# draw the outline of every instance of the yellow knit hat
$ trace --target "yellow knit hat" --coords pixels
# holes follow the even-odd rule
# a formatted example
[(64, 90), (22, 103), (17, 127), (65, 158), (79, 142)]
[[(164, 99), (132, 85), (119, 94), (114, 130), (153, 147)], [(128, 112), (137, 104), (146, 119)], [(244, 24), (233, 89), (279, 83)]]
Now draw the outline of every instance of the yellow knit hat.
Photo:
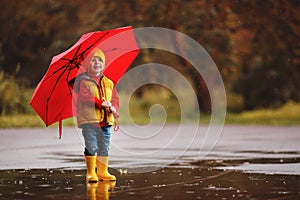
[(98, 48), (96, 48), (92, 51), (92, 55), (94, 55), (91, 57), (100, 57), (104, 64), (105, 64), (105, 56), (103, 52), (103, 51)]

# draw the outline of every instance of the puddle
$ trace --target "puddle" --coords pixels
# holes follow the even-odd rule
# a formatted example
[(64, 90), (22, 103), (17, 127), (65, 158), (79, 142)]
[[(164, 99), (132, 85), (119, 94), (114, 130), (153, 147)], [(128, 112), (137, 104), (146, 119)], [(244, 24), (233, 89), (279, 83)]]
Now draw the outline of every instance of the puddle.
[(256, 173), (269, 174), (292, 175), (296, 175), (300, 176), (300, 158), (298, 157), (291, 158), (287, 157), (281, 157), (279, 158), (262, 158), (239, 160), (234, 160), (230, 161), (230, 160), (219, 162), (219, 165), (215, 165), (215, 169), (241, 171), (245, 173)]
[(300, 199), (300, 176), (284, 175), (249, 174), (236, 171), (214, 169), (214, 165), (223, 165), (227, 162), (201, 161), (203, 162), (193, 163), (194, 168), (167, 167), (154, 172), (140, 173), (126, 173), (121, 174), (117, 170), (111, 169), (111, 172), (117, 176), (118, 182), (101, 182), (94, 184), (85, 184), (85, 170), (52, 169), (4, 170), (0, 171), (0, 183), (1, 187), (0, 198), (3, 199), (111, 199), (171, 199), (210, 199), (208, 200), (220, 199)]

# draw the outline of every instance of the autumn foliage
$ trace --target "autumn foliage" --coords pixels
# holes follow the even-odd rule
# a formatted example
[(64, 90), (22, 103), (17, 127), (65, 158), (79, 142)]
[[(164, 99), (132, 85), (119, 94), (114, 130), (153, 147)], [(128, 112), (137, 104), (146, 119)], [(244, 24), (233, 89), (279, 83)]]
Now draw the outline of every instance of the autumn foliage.
[[(182, 32), (197, 41), (208, 51), (220, 70), (229, 97), (234, 111), (249, 110), (264, 107), (277, 107), (290, 100), (300, 102), (300, 2), (296, 0), (277, 1), (269, 0), (228, 0), (190, 0), (182, 1), (178, 0), (126, 1), (119, 0), (113, 1), (106, 0), (90, 1), (72, 0), (68, 1), (50, 0), (28, 0), (24, 1), (12, 0), (1, 0), (0, 5), (2, 9), (0, 13), (0, 66), (2, 71), (12, 74), (19, 68), (18, 78), (26, 82), (28, 86), (34, 87), (43, 75), (52, 57), (68, 48), (85, 32), (110, 29), (131, 24), (134, 28), (151, 26), (167, 28)], [(197, 92), (201, 108), (209, 113), (209, 95), (205, 89), (205, 85), (199, 76), (193, 76), (192, 69), (183, 61), (179, 58), (171, 61), (166, 58), (161, 58), (163, 52), (150, 52), (154, 61), (160, 59), (182, 72), (186, 76), (190, 78)], [(141, 52), (140, 56), (136, 62), (141, 63), (146, 62), (148, 52)], [(234, 102), (238, 98), (240, 103), (238, 109), (234, 109)]]

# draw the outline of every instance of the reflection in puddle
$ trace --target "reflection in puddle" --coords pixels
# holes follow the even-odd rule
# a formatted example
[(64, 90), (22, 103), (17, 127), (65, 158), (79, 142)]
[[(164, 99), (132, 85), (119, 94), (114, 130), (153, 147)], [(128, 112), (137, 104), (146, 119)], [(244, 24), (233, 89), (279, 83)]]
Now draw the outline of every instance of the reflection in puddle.
[(97, 183), (87, 183), (87, 195), (89, 199), (90, 200), (98, 200), (96, 199), (105, 200), (109, 200), (110, 192), (115, 188), (116, 184), (116, 182), (106, 181), (100, 181)]
[(283, 157), (285, 158), (278, 157), (280, 158), (260, 158), (240, 160), (232, 160), (234, 161), (226, 160), (228, 161), (223, 161), (222, 165), (219, 165), (215, 167), (215, 169), (240, 171), (248, 173), (272, 174), (289, 175), (300, 175), (300, 157), (295, 157), (291, 158)]

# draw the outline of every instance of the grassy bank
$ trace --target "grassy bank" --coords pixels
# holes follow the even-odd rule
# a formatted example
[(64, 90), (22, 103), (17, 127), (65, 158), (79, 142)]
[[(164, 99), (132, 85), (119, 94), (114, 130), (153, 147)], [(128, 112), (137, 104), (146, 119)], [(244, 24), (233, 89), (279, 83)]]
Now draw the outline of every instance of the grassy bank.
[[(300, 104), (290, 102), (277, 109), (264, 109), (252, 111), (245, 112), (238, 114), (231, 113), (227, 113), (226, 118), (225, 124), (230, 125), (300, 125)], [(0, 128), (25, 127), (41, 127), (45, 126), (40, 118), (35, 114), (27, 114), (25, 115), (19, 114), (15, 115), (3, 116), (0, 117)], [(140, 124), (148, 124), (150, 120), (147, 109), (143, 114), (140, 107), (135, 109), (131, 109), (130, 114), (132, 115), (132, 119), (124, 118), (121, 117), (120, 120), (121, 124), (129, 124), (133, 122)], [(174, 114), (167, 118), (166, 123), (177, 123), (181, 121)], [(64, 126), (74, 126), (74, 119), (71, 118), (63, 121)], [(209, 123), (209, 116), (202, 116), (200, 122), (202, 124)], [(154, 118), (153, 123), (159, 123), (161, 119), (159, 118)], [(121, 116), (125, 116), (124, 110), (120, 110), (121, 112)], [(57, 124), (52, 125), (57, 127)]]
[(299, 102), (298, 104), (293, 102), (289, 102), (277, 109), (263, 109), (245, 112), (238, 114), (227, 113), (226, 122), (226, 124), (239, 124), (268, 125), (300, 125), (300, 106)]
[[(170, 90), (164, 87), (157, 86), (145, 87), (142, 91), (136, 90), (132, 95), (127, 92), (119, 92), (121, 107), (119, 111), (121, 124), (130, 124), (135, 123), (140, 125), (152, 123), (180, 123), (198, 122), (199, 117), (197, 100), (191, 96), (195, 94), (190, 92), (180, 85), (177, 85), (176, 95)], [(45, 127), (44, 123), (34, 111), (29, 104), (34, 88), (26, 88), (22, 82), (14, 76), (0, 71), (0, 128), (29, 127)], [(263, 109), (238, 113), (233, 113), (227, 112), (225, 124), (242, 125), (300, 125), (300, 103), (289, 102), (277, 109)], [(227, 94), (228, 111), (237, 111), (241, 110), (239, 96)], [(200, 112), (200, 124), (208, 124), (210, 121), (210, 117)], [(75, 126), (74, 118), (63, 120), (64, 126)], [(57, 124), (52, 125), (57, 127)]]

